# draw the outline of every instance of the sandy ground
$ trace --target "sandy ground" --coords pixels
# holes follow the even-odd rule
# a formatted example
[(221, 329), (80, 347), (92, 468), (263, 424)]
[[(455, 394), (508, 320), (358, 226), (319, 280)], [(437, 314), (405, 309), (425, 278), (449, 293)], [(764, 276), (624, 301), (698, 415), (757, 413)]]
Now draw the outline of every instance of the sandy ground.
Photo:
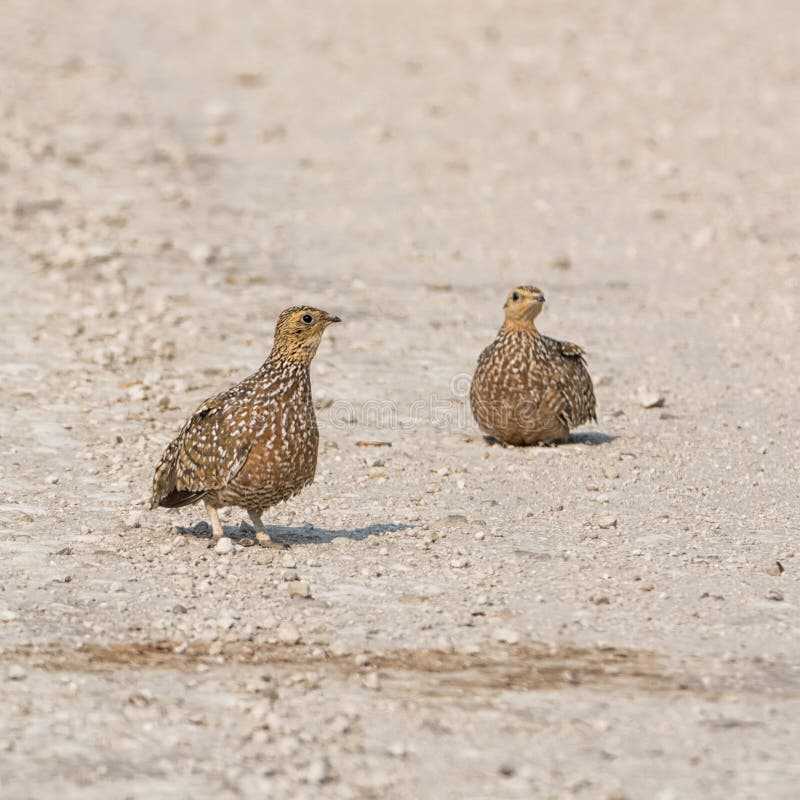
[[(249, 2), (5, 0), (0, 27), (0, 303), (0, 796), (5, 800), (144, 798), (599, 798), (603, 800), (796, 798), (800, 792), (800, 705), (798, 435), (800, 136), (799, 5), (779, 0), (755, 8), (743, 2)], [(163, 446), (198, 402), (256, 368), (268, 350), (276, 314), (297, 301), (314, 303), (346, 319), (325, 338), (312, 370), (323, 446), (315, 486), (268, 515), (289, 552), (248, 547), (238, 510), (225, 513), (234, 553), (210, 550), (200, 509), (146, 511), (150, 477)], [(597, 387), (600, 420), (556, 450), (486, 447), (463, 405), (468, 375), (499, 324), (504, 294), (520, 281), (541, 285), (549, 300), (540, 328), (586, 346)], [(289, 597), (297, 579), (307, 582), (310, 598)], [(640, 387), (666, 403), (643, 409)]]

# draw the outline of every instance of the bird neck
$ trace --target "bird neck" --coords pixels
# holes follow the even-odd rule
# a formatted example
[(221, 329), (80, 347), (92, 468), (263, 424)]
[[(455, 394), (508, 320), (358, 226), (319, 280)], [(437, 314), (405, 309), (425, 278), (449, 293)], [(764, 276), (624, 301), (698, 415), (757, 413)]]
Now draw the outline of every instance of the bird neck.
[(267, 362), (282, 362), (303, 365), (308, 368), (316, 353), (319, 343), (319, 338), (315, 339), (307, 339), (301, 342), (291, 341), (281, 341), (274, 344), (271, 352), (268, 358)]
[(526, 332), (536, 336), (540, 335), (537, 329), (533, 318), (520, 317), (518, 318), (506, 318), (500, 329), (501, 333)]
[(309, 374), (310, 359), (306, 360), (293, 359), (288, 357), (282, 352), (273, 348), (269, 356), (258, 371), (263, 376), (273, 377), (277, 373), (288, 376), (286, 377), (305, 375)]

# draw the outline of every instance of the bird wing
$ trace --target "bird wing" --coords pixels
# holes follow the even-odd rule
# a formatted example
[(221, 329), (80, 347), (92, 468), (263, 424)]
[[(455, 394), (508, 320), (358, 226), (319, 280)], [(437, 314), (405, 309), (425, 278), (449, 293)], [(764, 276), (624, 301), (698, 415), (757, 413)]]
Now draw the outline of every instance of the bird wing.
[(227, 398), (218, 396), (205, 401), (185, 425), (179, 437), (181, 444), (178, 457), (178, 488), (194, 492), (221, 489), (233, 480), (245, 463), (255, 440), (255, 435), (263, 423), (257, 420), (252, 408), (243, 404), (238, 406)]
[(578, 358), (583, 361), (584, 360), (585, 352), (581, 347), (574, 343), (563, 341), (558, 341), (557, 343), (559, 351), (562, 355), (573, 358)]
[(154, 475), (151, 506), (180, 507), (194, 503), (209, 492), (223, 488), (232, 481), (244, 466), (254, 443), (266, 422), (262, 409), (256, 409), (250, 402), (231, 394), (230, 390), (205, 400), (185, 424), (177, 436), (167, 447)]
[(573, 427), (591, 419), (596, 421), (596, 404), (592, 382), (586, 365), (584, 349), (575, 343), (548, 338), (548, 344), (556, 349), (566, 359), (567, 371), (559, 370), (557, 383), (552, 387), (550, 401), (559, 418), (569, 427)]

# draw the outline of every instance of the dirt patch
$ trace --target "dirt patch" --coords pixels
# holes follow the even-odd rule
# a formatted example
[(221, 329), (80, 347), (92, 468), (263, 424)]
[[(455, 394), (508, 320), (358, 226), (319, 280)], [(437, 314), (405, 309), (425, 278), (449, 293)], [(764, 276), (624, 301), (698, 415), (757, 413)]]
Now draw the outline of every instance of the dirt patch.
[(18, 648), (0, 653), (0, 661), (26, 662), (33, 668), (49, 671), (100, 672), (123, 669), (162, 669), (178, 671), (195, 670), (200, 663), (211, 667), (229, 663), (322, 670), (343, 678), (379, 670), (389, 680), (410, 675), (418, 676), (416, 684), (435, 694), (471, 690), (548, 690), (560, 688), (630, 686), (642, 691), (670, 691), (702, 688), (701, 681), (668, 671), (663, 659), (655, 653), (610, 647), (591, 648), (538, 645), (514, 646), (494, 651), (470, 654), (432, 650), (397, 650), (367, 656), (366, 663), (359, 663), (350, 655), (321, 654), (304, 646), (267, 645), (259, 646), (244, 642), (228, 643), (220, 653), (210, 652), (207, 643), (181, 644), (169, 641), (123, 643), (111, 645), (88, 644), (69, 650), (56, 645)]

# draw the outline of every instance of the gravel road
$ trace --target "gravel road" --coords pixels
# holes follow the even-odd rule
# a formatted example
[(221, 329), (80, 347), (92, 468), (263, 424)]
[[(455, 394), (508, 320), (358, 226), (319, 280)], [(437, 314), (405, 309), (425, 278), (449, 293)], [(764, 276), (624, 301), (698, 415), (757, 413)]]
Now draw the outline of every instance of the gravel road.
[[(4, 800), (217, 799), (599, 800), (788, 799), (800, 795), (799, 479), (800, 247), (800, 6), (792, 0), (680, 2), (367, 1), (5, 0), (0, 27), (0, 709), (0, 795)], [(279, 310), (303, 301), (346, 320), (326, 335), (312, 369), (321, 436), (318, 478), (310, 489), (265, 516), (290, 549), (282, 553), (255, 546), (238, 510), (223, 513), (232, 551), (213, 550), (201, 508), (147, 511), (151, 473), (164, 445), (199, 402), (254, 370), (266, 356)], [(464, 405), (470, 373), (499, 326), (506, 292), (516, 283), (536, 283), (549, 298), (540, 329), (586, 347), (600, 418), (557, 449), (486, 446)]]

